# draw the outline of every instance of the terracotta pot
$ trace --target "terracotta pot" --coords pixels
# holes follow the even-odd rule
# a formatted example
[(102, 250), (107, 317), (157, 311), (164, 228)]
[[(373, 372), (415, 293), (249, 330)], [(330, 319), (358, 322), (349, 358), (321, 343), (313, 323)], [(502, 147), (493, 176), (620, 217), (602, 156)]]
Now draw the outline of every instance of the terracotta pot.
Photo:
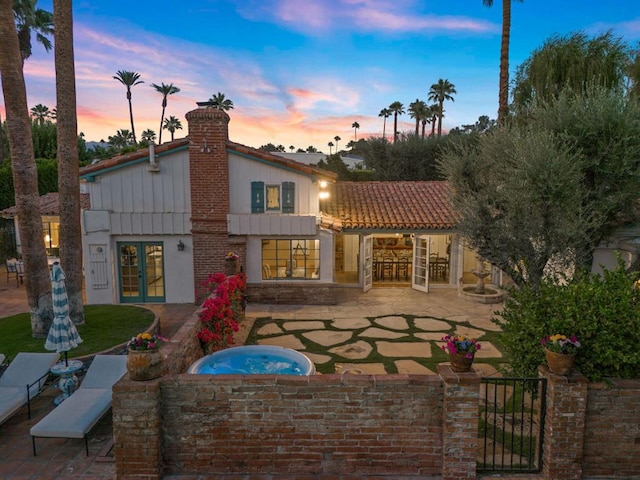
[(225, 271), (224, 272), (226, 276), (230, 276), (238, 274), (239, 270), (239, 264), (238, 259), (225, 259), (224, 266)]
[(453, 354), (451, 352), (449, 355), (451, 366), (453, 371), (462, 373), (470, 371), (474, 360), (473, 355), (471, 358), (467, 358), (465, 353), (458, 352)]
[(127, 359), (127, 368), (129, 376), (132, 380), (141, 381), (149, 380), (157, 378), (161, 376), (163, 367), (161, 354), (159, 350), (133, 350), (129, 349)]
[(549, 370), (553, 373), (560, 375), (565, 375), (569, 374), (573, 367), (575, 359), (575, 354), (563, 354), (554, 352), (545, 348), (545, 352), (546, 360)]

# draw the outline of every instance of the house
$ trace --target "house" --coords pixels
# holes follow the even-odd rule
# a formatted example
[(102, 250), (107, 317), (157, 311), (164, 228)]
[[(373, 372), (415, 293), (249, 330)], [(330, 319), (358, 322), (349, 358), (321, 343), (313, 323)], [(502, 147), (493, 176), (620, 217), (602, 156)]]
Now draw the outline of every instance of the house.
[(466, 249), (455, 231), (455, 220), (447, 199), (447, 182), (336, 182), (336, 174), (230, 141), (228, 135), (229, 115), (205, 102), (186, 115), (189, 127), (188, 137), (93, 164), (80, 170), (83, 191), (91, 197), (91, 207), (82, 214), (85, 279), (88, 303), (164, 302), (183, 303), (194, 302), (199, 284), (212, 272), (223, 271), (224, 257), (229, 250), (237, 254), (246, 273), (251, 301), (334, 303), (344, 289), (360, 288), (367, 290), (377, 283), (394, 283), (426, 291), (433, 285), (454, 286), (477, 266), (474, 253)]
[[(39, 210), (42, 217), (43, 231), (43, 240), (45, 245), (47, 256), (51, 258), (57, 258), (59, 254), (59, 239), (60, 225), (59, 202), (59, 197), (57, 192), (50, 192), (39, 197)], [(18, 227), (17, 206), (12, 206), (0, 211), (0, 218), (9, 219), (14, 221), (15, 242), (17, 253), (21, 252), (21, 241)], [(87, 209), (90, 205), (90, 200), (88, 194), (81, 194), (80, 199), (81, 209)]]

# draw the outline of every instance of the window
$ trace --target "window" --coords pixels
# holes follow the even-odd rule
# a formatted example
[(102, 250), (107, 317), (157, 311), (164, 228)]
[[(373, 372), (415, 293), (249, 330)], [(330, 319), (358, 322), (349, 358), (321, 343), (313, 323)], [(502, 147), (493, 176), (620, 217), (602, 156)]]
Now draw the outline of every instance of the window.
[(254, 180), (251, 184), (251, 213), (275, 212), (290, 213), (295, 213), (295, 182), (284, 182), (281, 184), (267, 185), (263, 182)]
[(43, 226), (44, 240), (47, 256), (58, 257), (59, 255), (59, 235), (60, 223), (57, 221), (44, 221)]
[(275, 210), (280, 211), (280, 185), (266, 185), (266, 208), (269, 212)]
[(262, 244), (262, 280), (302, 280), (319, 279), (320, 258), (319, 239), (283, 239), (271, 240), (263, 239)]

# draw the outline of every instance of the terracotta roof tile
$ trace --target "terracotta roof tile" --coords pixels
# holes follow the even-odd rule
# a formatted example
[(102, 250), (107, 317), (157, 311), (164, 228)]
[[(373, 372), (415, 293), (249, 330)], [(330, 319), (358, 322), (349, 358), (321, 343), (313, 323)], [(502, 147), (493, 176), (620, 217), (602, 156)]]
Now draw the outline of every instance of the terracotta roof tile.
[[(39, 197), (39, 207), (41, 215), (46, 216), (59, 216), (59, 194), (56, 192), (51, 192)], [(12, 206), (0, 211), (0, 216), (7, 218), (12, 218), (16, 216), (17, 212), (17, 206)], [(89, 194), (80, 194), (81, 209), (86, 209), (90, 208), (90, 199)]]
[[(268, 152), (243, 145), (235, 142), (227, 141), (227, 148), (232, 151), (257, 158), (310, 175), (321, 177), (334, 182), (338, 178), (335, 173), (272, 154)], [(103, 160), (91, 165), (84, 167), (80, 170), (80, 176), (93, 174), (97, 174), (101, 171), (126, 164), (149, 156), (149, 148), (144, 148), (133, 152)], [(155, 146), (155, 154), (158, 155), (189, 144), (189, 138), (187, 137)]]
[(330, 186), (330, 198), (319, 203), (322, 212), (341, 221), (343, 230), (434, 230), (453, 229), (456, 224), (449, 198), (450, 188), (447, 181), (430, 181), (414, 182), (406, 181), (404, 182), (339, 182)]

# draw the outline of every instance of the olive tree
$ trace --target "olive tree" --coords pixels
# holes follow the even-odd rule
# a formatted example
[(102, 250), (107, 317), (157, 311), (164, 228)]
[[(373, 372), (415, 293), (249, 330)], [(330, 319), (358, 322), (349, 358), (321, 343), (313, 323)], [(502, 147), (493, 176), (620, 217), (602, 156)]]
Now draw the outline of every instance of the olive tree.
[(582, 176), (578, 155), (569, 147), (561, 142), (552, 133), (539, 129), (502, 127), (480, 137), (477, 144), (454, 145), (446, 150), (439, 160), (439, 168), (452, 184), (452, 204), (457, 213), (459, 231), (478, 254), (506, 272), (516, 284), (537, 286), (549, 271), (563, 271), (573, 264), (575, 255), (574, 246), (582, 243), (585, 227), (591, 223), (591, 217), (584, 209)]

